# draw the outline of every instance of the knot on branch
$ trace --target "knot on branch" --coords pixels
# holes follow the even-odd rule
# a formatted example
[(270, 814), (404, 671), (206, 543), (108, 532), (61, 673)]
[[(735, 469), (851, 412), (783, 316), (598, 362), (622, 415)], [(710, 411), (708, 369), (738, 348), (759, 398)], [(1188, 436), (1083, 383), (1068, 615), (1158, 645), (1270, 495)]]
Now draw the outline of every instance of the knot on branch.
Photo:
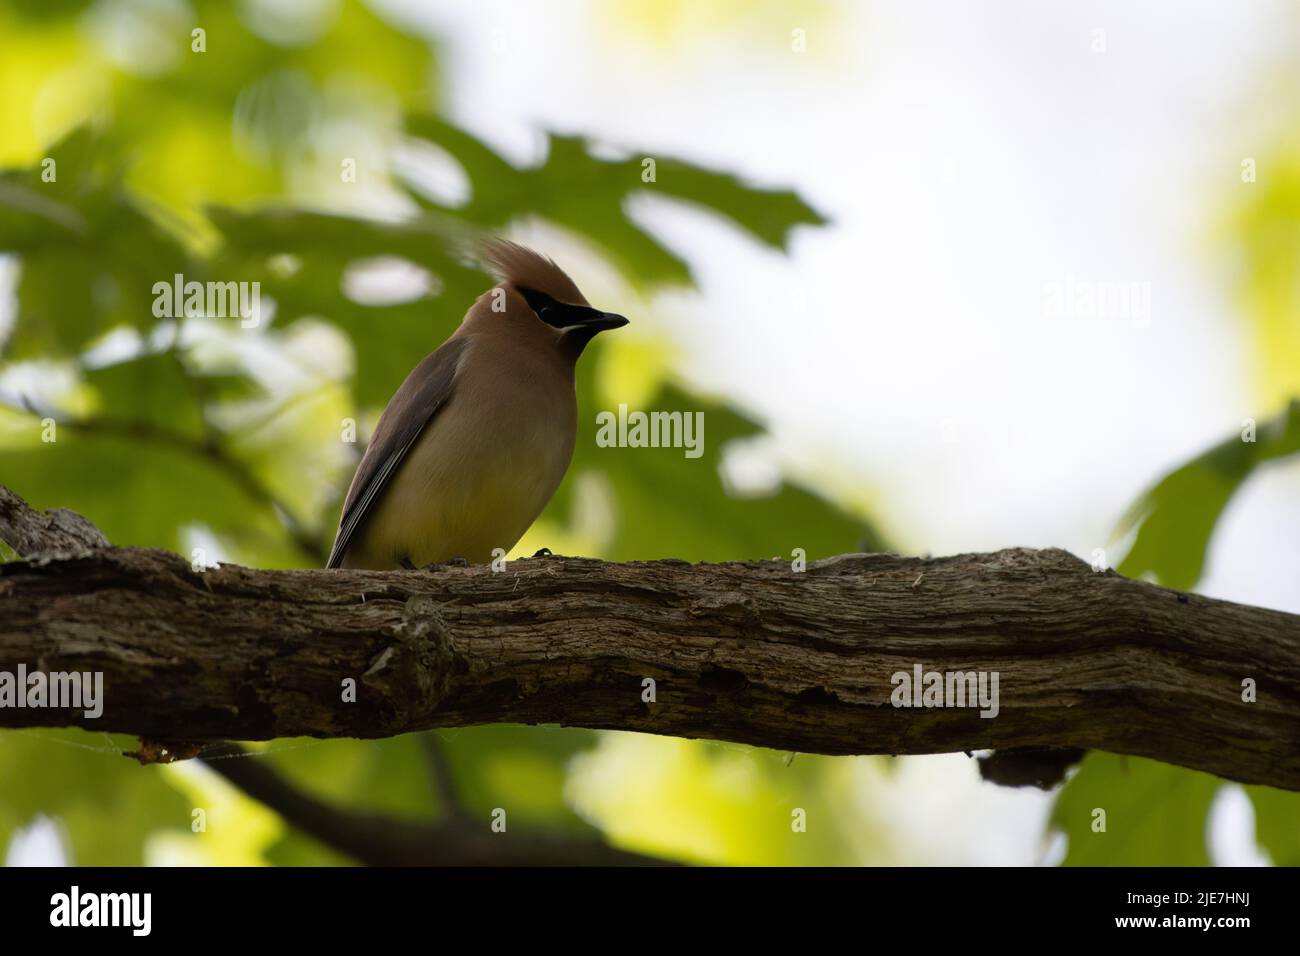
[(81, 515), (67, 509), (57, 508), (42, 512), (30, 507), (19, 495), (0, 485), (0, 540), (4, 540), (21, 556), (25, 557), (44, 552), (61, 552), (67, 555), (79, 555), (89, 550), (108, 547), (109, 542), (96, 526)]
[(700, 596), (690, 602), (689, 613), (693, 619), (713, 622), (719, 627), (726, 625), (739, 634), (748, 634), (762, 628), (762, 617), (754, 597), (737, 590), (728, 591)]
[(376, 656), (361, 679), (366, 685), (380, 691), (396, 725), (402, 726), (415, 722), (422, 716), (437, 710), (446, 695), (455, 676), (467, 672), (468, 664), (452, 644), (450, 629), (437, 603), (429, 594), (415, 594), (405, 602), (400, 620), (391, 630), (393, 641)]

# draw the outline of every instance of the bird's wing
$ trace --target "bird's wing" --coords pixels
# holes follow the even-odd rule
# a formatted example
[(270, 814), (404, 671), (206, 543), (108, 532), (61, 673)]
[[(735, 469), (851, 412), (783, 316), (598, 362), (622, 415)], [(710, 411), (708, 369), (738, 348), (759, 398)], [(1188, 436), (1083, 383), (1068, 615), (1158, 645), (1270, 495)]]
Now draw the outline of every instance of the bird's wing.
[(431, 422), (450, 399), (459, 362), (469, 340), (460, 338), (447, 341), (417, 366), (399, 388), (382, 415), (354, 477), (345, 501), (338, 531), (327, 564), (328, 569), (340, 567), (349, 545), (425, 427)]

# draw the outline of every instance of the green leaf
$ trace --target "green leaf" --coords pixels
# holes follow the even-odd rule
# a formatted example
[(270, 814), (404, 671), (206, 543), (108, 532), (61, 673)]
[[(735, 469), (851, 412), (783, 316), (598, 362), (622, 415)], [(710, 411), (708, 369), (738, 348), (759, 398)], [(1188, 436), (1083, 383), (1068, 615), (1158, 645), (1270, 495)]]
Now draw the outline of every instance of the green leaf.
[(756, 188), (732, 175), (700, 167), (683, 160), (646, 153), (656, 162), (655, 182), (643, 181), (643, 156), (613, 160), (593, 155), (589, 139), (549, 133), (547, 158), (539, 167), (516, 169), (479, 139), (440, 118), (421, 113), (407, 118), (408, 133), (442, 147), (462, 168), (473, 190), (468, 203), (451, 211), (430, 202), (408, 185), (408, 191), (430, 207), (460, 216), (485, 229), (500, 228), (524, 216), (539, 216), (595, 242), (629, 281), (643, 288), (664, 284), (689, 285), (693, 280), (687, 263), (639, 225), (629, 212), (628, 199), (643, 196), (669, 197), (722, 217), (754, 239), (778, 249), (787, 248), (791, 231), (798, 225), (824, 225), (827, 220), (792, 191)]
[[(282, 328), (299, 317), (316, 317), (337, 325), (351, 339), (357, 360), (352, 389), (361, 408), (384, 406), (412, 368), (457, 328), (467, 308), (492, 282), (486, 273), (462, 264), (460, 257), (466, 234), (433, 217), (402, 223), (382, 223), (345, 216), (270, 208), (249, 213), (221, 208), (210, 210), (211, 219), (222, 235), (223, 246), (211, 269), (226, 277), (260, 282), (262, 293), (276, 302), (276, 326)], [(358, 304), (341, 294), (345, 273), (349, 266), (382, 257), (400, 258), (429, 271), (439, 285), (436, 294), (409, 302), (380, 306)], [(301, 266), (289, 272), (276, 268), (273, 260), (282, 254), (299, 258)]]
[(131, 428), (157, 427), (170, 433), (196, 439), (203, 433), (202, 409), (196, 397), (190, 376), (177, 355), (169, 351), (143, 355), (126, 361), (87, 370), (84, 377), (97, 393), (100, 404), (96, 417), (119, 423), (129, 423)]
[(153, 284), (170, 279), (176, 272), (193, 273), (191, 257), (177, 239), (121, 187), (121, 170), (106, 158), (102, 142), (79, 130), (50, 151), (58, 177), (52, 182), (42, 182), (40, 167), (0, 175), (0, 251), (19, 254), (18, 311), (13, 329), (3, 345), (7, 358), (72, 357), (99, 336), (119, 325), (145, 330), (155, 324)]
[(729, 494), (719, 470), (722, 450), (728, 442), (761, 434), (761, 425), (723, 403), (708, 400), (666, 383), (645, 410), (704, 414), (704, 453), (698, 458), (686, 458), (683, 449), (598, 447), (594, 389), (585, 375), (579, 385), (580, 423), (573, 462), (565, 481), (545, 516), (562, 523), (572, 515), (581, 476), (593, 473), (605, 477), (616, 503), (616, 537), (601, 556), (614, 561), (674, 557), (695, 561), (722, 561), (789, 556), (793, 548), (803, 548), (809, 560), (850, 551), (888, 549), (882, 535), (864, 519), (850, 514), (826, 499), (796, 485), (781, 483), (771, 494), (744, 498)]
[(1246, 791), (1255, 809), (1256, 839), (1260, 846), (1267, 851), (1275, 866), (1300, 866), (1300, 793), (1261, 786), (1246, 786)]
[(1254, 443), (1235, 435), (1172, 472), (1139, 498), (1121, 523), (1120, 535), (1137, 526), (1137, 535), (1132, 548), (1117, 570), (1132, 579), (1152, 575), (1161, 585), (1189, 591), (1202, 576), (1211, 535), (1222, 512), (1239, 487), (1261, 464), (1300, 452), (1300, 399), (1292, 401), (1282, 416), (1258, 426)]
[[(1209, 775), (1150, 760), (1091, 751), (1055, 800), (1050, 827), (1067, 835), (1068, 851), (1063, 866), (1203, 866), (1209, 863), (1206, 842), (1207, 811), (1222, 781)], [(1104, 811), (1104, 833), (1094, 829), (1102, 818), (1098, 811)]]

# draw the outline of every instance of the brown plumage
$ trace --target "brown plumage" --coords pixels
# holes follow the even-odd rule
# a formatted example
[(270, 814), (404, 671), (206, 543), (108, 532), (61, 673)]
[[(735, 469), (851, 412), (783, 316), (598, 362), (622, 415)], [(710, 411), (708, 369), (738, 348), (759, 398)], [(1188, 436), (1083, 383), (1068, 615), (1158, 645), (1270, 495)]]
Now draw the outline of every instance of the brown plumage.
[(584, 306), (589, 304), (574, 282), (553, 260), (517, 243), (507, 240), (495, 239), (484, 242), (481, 247), (484, 258), (490, 263), (501, 282), (519, 288), (530, 288), (544, 293), (560, 301)]
[(350, 486), (328, 567), (376, 568), (418, 566), (460, 558), (479, 563), (491, 560), (494, 548), (509, 552), (549, 501), (570, 464), (576, 432), (575, 364), (586, 344), (599, 332), (626, 324), (626, 319), (592, 309), (574, 283), (553, 261), (518, 244), (500, 240), (485, 244), (482, 252), (502, 280), (473, 304), (455, 333), (411, 372), (385, 409)]

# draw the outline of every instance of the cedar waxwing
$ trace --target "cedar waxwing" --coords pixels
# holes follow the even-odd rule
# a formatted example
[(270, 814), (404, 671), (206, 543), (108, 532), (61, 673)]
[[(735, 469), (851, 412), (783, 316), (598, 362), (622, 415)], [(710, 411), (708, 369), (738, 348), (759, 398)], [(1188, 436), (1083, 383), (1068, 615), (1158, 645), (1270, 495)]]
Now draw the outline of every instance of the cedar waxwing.
[(572, 370), (587, 343), (601, 332), (629, 324), (625, 317), (592, 309), (572, 281), (553, 261), (513, 242), (496, 241), (485, 244), (485, 253), (501, 282), (477, 298), (454, 333), (408, 375), (383, 412), (348, 489), (327, 567), (410, 568), (451, 561), (490, 562), (495, 548), (510, 550), (542, 511), (567, 471), (577, 432), (577, 402)]
[(551, 260), (513, 242), (493, 241), (483, 247), (501, 282), (471, 306), (456, 332), (409, 374), (384, 411), (349, 488), (327, 567), (382, 569), (411, 568), (456, 560), (487, 563), (496, 547), (508, 552), (537, 518), (558, 487), (571, 460), (576, 436), (575, 364), (587, 344), (598, 332), (627, 325), (627, 318), (593, 309), (570, 278)]

